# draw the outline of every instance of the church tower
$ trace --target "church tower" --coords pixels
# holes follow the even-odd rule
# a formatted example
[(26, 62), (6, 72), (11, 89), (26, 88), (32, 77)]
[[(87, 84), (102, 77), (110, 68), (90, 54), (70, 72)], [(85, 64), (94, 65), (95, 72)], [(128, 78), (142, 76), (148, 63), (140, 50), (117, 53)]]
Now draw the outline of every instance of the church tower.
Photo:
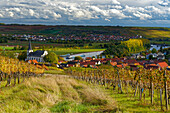
[(27, 52), (27, 57), (29, 54), (29, 53), (33, 52), (31, 44), (31, 40), (29, 40), (29, 44)]

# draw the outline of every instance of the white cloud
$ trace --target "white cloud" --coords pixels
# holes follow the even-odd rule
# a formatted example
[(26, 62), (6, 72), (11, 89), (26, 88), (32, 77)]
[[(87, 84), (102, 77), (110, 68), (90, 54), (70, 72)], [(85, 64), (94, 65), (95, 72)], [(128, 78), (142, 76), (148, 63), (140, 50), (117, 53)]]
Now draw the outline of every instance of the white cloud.
[[(147, 23), (147, 20), (166, 20), (170, 19), (170, 15), (169, 17), (170, 11), (169, 4), (169, 0), (115, 0), (1, 0), (0, 3), (0, 19), (6, 18), (11, 20), (14, 19), (18, 19), (22, 18), (22, 20), (26, 20), (31, 19), (37, 20), (37, 22), (40, 22), (45, 20), (49, 22), (57, 21), (65, 23), (67, 23), (70, 19), (71, 21), (84, 22), (82, 21), (91, 22), (92, 19), (99, 20), (98, 22), (102, 22), (101, 23), (105, 21), (110, 22), (117, 20), (126, 20), (127, 22), (131, 20), (145, 20)], [(161, 6), (166, 6), (167, 7), (163, 7)]]
[(0, 14), (0, 18), (4, 17), (2, 16), (4, 15)]
[(112, 3), (115, 4), (119, 4), (121, 3), (116, 0), (112, 0), (111, 4)]
[(159, 5), (164, 6), (168, 6), (170, 4), (170, 0), (162, 0), (158, 2)]
[(141, 19), (139, 20), (143, 20), (150, 19), (153, 17), (147, 14), (144, 14), (140, 12), (136, 12), (138, 13), (133, 13), (133, 15), (139, 18)]
[(14, 13), (13, 12), (9, 12), (9, 16), (12, 17), (14, 16)]
[(122, 11), (115, 9), (111, 9), (110, 11), (109, 9), (111, 16), (116, 17), (120, 19), (126, 18), (128, 16), (125, 16), (122, 12)]
[(31, 16), (33, 16), (35, 12), (31, 9), (29, 9), (29, 12)]

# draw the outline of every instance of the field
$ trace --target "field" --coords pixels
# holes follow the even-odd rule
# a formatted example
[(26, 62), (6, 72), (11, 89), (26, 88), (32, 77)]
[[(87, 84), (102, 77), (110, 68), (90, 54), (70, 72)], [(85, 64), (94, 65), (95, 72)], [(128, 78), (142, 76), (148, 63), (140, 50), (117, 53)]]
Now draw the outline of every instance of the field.
[(11, 50), (15, 47), (9, 46), (0, 46), (0, 49), (2, 50), (6, 49), (4, 50)]
[(83, 53), (90, 52), (103, 51), (106, 49), (67, 49), (63, 48), (62, 50), (61, 48), (59, 49), (52, 52), (54, 52), (58, 55), (72, 54)]
[(35, 25), (27, 25), (29, 26), (21, 25), (0, 25), (0, 30), (1, 28), (0, 34), (31, 34), (40, 35), (38, 34), (46, 35), (50, 35), (54, 36), (58, 34), (62, 35), (79, 34), (79, 35), (84, 33), (91, 34), (91, 33), (98, 34), (108, 34), (126, 36), (132, 36), (141, 35), (147, 38), (170, 38), (170, 28), (156, 27), (124, 27), (106, 26), (53, 26)]
[(54, 76), (46, 76), (38, 78), (31, 78), (23, 83), (18, 85), (14, 87), (11, 87), (0, 89), (0, 105), (1, 107), (0, 112), (4, 112), (9, 113), (9, 112), (22, 113), (28, 112), (35, 113), (39, 112), (43, 113), (54, 112), (95, 112), (95, 111), (102, 112), (117, 111), (117, 107), (115, 101), (108, 95), (104, 92), (102, 88), (84, 83), (67, 77), (61, 76), (56, 76), (52, 75)]

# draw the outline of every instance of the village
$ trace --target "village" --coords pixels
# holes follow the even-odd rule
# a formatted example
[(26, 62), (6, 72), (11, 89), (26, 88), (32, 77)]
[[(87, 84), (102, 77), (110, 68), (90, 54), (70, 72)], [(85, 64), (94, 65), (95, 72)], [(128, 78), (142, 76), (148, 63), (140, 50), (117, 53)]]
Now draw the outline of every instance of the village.
[(17, 39), (18, 37), (18, 40), (22, 41), (26, 41), (31, 38), (33, 42), (34, 41), (37, 41), (44, 42), (52, 40), (54, 41), (55, 40), (62, 40), (66, 41), (77, 40), (84, 40), (97, 41), (101, 41), (101, 42), (105, 41), (108, 42), (106, 41), (117, 40), (124, 40), (131, 39), (142, 38), (142, 36), (130, 36), (132, 37), (126, 36), (121, 36), (111, 35), (95, 34), (88, 34), (85, 36), (76, 36), (75, 34), (71, 34), (67, 36), (62, 36), (58, 34), (55, 36), (50, 36), (38, 35), (22, 34), (16, 34), (12, 35), (8, 34), (0, 34), (3, 37), (11, 37)]
[(127, 57), (121, 58), (107, 58), (97, 59), (89, 57), (84, 60), (76, 60), (70, 61), (66, 63), (62, 63), (64, 61), (60, 61), (58, 62), (62, 64), (60, 64), (57, 66), (61, 68), (66, 67), (82, 67), (86, 68), (89, 67), (93, 68), (97, 68), (102, 65), (112, 65), (113, 67), (124, 68), (130, 69), (132, 70), (136, 70), (140, 67), (142, 67), (146, 69), (162, 69), (167, 68), (165, 69), (170, 70), (170, 66), (168, 66), (168, 65), (165, 61), (161, 60), (156, 60), (158, 59), (152, 60), (143, 60), (129, 59), (125, 58)]

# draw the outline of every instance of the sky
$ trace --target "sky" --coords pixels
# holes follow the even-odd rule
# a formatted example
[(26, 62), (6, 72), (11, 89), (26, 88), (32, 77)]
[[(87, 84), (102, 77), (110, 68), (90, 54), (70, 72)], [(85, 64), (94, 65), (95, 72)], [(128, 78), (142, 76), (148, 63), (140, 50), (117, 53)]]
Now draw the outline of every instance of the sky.
[(8, 23), (27, 24), (34, 24), (57, 25), (106, 25), (113, 26), (117, 25), (124, 26), (135, 26), (166, 27), (170, 27), (170, 0), (0, 0), (0, 23), (5, 23), (10, 24)]

